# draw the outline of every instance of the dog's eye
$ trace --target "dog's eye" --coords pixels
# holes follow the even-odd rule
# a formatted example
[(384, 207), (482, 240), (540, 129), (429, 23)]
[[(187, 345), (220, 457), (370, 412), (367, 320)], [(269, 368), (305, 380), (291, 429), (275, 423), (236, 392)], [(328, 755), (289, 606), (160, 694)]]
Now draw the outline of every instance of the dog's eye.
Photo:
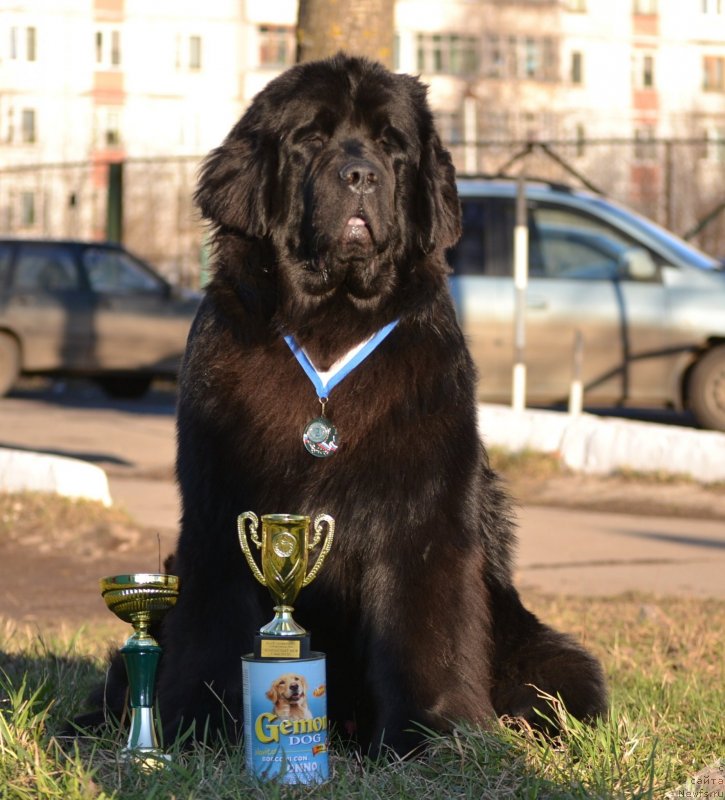
[(316, 132), (307, 132), (298, 138), (296, 142), (310, 148), (320, 148), (325, 145), (326, 140), (323, 134)]
[(380, 134), (377, 139), (379, 145), (388, 151), (401, 149), (405, 149), (405, 138), (398, 130), (391, 126), (387, 126)]

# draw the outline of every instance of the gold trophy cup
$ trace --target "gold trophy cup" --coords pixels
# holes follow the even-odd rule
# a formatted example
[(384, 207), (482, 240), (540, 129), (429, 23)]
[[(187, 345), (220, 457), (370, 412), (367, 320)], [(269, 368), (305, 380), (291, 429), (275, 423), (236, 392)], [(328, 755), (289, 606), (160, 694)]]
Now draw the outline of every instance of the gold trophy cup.
[[(260, 630), (255, 647), (255, 656), (263, 658), (301, 658), (309, 654), (309, 633), (292, 619), (293, 605), (300, 590), (315, 579), (332, 545), (335, 526), (334, 518), (326, 514), (320, 514), (313, 520), (314, 536), (310, 539), (310, 517), (290, 514), (270, 514), (262, 516), (261, 540), (259, 534), (259, 518), (252, 512), (245, 512), (238, 517), (238, 530), (240, 545), (255, 578), (269, 589), (274, 601), (275, 617)], [(316, 561), (307, 573), (308, 554), (322, 542), (322, 546)], [(261, 571), (252, 555), (247, 536), (260, 551)], [(325, 523), (327, 529), (323, 542), (322, 535)]]
[(133, 625), (134, 631), (121, 649), (129, 680), (131, 718), (128, 742), (122, 753), (125, 758), (140, 757), (148, 763), (165, 758), (159, 747), (153, 712), (153, 697), (156, 670), (162, 649), (149, 632), (149, 625), (160, 620), (167, 611), (175, 605), (178, 596), (179, 580), (178, 576), (156, 573), (136, 573), (103, 578), (100, 582), (102, 596), (108, 608), (123, 621)]

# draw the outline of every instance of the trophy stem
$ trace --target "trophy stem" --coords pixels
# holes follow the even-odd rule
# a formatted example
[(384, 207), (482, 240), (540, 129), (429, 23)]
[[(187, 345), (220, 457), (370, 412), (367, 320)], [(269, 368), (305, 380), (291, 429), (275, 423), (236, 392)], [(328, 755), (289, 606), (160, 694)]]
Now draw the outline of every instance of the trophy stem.
[(275, 616), (272, 621), (260, 629), (260, 633), (275, 636), (298, 636), (306, 634), (306, 630), (301, 626), (295, 622), (292, 616), (293, 607), (288, 605), (279, 605), (274, 606)]
[(154, 641), (147, 638), (141, 638), (135, 633), (120, 650), (124, 659), (129, 681), (131, 716), (131, 723), (128, 742), (123, 752), (128, 758), (137, 755), (162, 758), (153, 718), (153, 696), (156, 671), (162, 650)]

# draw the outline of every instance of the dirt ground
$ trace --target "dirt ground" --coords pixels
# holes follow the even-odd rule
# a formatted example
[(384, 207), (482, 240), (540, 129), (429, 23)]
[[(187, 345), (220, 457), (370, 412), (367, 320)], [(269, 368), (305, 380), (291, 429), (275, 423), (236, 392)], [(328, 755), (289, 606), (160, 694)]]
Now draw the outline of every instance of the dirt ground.
[[(0, 495), (0, 619), (14, 625), (50, 631), (60, 626), (76, 629), (85, 623), (108, 622), (111, 615), (103, 603), (98, 587), (101, 576), (140, 571), (158, 571), (160, 562), (173, 547), (175, 531), (145, 527), (124, 512), (117, 509), (105, 510), (93, 504), (70, 504), (66, 501), (38, 496), (10, 497)], [(541, 469), (504, 469), (511, 493), (519, 505), (542, 505), (660, 516), (725, 520), (725, 486), (705, 487), (691, 482), (624, 476), (600, 478), (571, 474), (541, 475)], [(168, 473), (145, 477), (152, 483), (156, 480), (168, 490)]]

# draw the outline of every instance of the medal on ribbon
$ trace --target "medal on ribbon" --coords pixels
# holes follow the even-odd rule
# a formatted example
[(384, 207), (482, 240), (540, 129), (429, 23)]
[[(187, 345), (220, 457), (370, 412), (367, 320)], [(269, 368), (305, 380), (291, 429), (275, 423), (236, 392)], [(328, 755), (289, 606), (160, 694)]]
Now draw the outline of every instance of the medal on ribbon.
[(356, 348), (344, 358), (328, 373), (319, 373), (295, 339), (289, 334), (283, 338), (315, 388), (321, 407), (321, 414), (308, 422), (304, 429), (302, 439), (305, 449), (312, 455), (319, 458), (329, 457), (337, 451), (340, 443), (337, 429), (325, 413), (329, 393), (336, 386), (374, 351), (396, 326), (399, 320), (394, 320), (361, 345)]
[(329, 419), (325, 418), (325, 409), (327, 398), (321, 398), (322, 411), (321, 416), (312, 419), (305, 427), (303, 433), (303, 443), (307, 451), (312, 455), (318, 457), (327, 457), (335, 453), (338, 447), (338, 433), (336, 428)]

